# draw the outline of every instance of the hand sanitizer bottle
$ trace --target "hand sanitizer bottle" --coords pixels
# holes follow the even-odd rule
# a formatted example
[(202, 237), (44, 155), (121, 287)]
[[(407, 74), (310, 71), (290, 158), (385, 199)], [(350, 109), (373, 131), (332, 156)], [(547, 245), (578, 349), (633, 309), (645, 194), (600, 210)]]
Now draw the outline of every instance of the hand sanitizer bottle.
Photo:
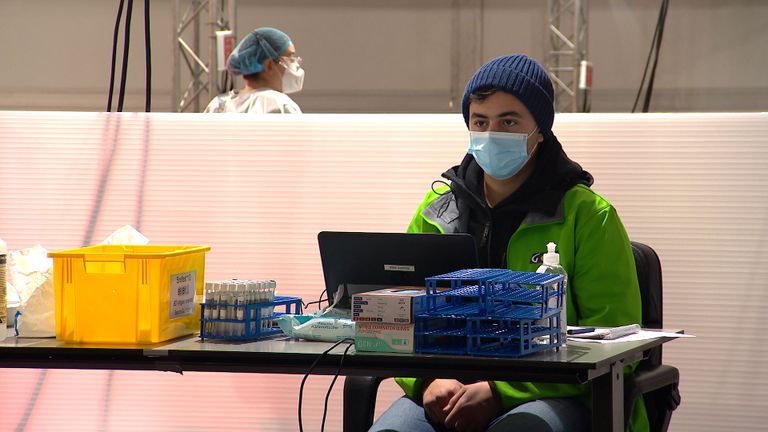
[(565, 270), (559, 263), (559, 255), (556, 251), (556, 244), (550, 241), (547, 245), (547, 252), (543, 256), (543, 264), (537, 269), (537, 273), (561, 274), (565, 276), (563, 283), (562, 308), (560, 314), (559, 325), (560, 329), (559, 342), (559, 346), (565, 346), (567, 337), (567, 305), (566, 301), (567, 283), (567, 274)]

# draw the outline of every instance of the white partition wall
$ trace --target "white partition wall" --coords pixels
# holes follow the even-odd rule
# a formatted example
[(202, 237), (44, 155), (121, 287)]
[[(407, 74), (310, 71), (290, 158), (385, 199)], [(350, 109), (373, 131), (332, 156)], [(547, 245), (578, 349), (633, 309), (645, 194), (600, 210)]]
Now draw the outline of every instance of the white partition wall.
[[(206, 261), (206, 278), (276, 278), (279, 293), (316, 301), (324, 287), (315, 237), (320, 230), (403, 231), (422, 196), (445, 169), (461, 160), (466, 148), (466, 130), (460, 115), (331, 115), (277, 116), (72, 113), (66, 112), (0, 112), (0, 235), (13, 251), (39, 243), (51, 251), (98, 242), (123, 224), (136, 225), (153, 243), (211, 245)], [(672, 431), (760, 430), (768, 422), (767, 369), (761, 364), (768, 351), (761, 339), (768, 299), (768, 114), (557, 115), (555, 131), (569, 155), (597, 178), (593, 188), (615, 204), (632, 239), (648, 243), (659, 253), (664, 268), (665, 326), (684, 329), (698, 338), (675, 341), (664, 347), (665, 361), (680, 367), (683, 403), (672, 419)], [(0, 430), (118, 430), (129, 427), (142, 430), (297, 430), (296, 407), (300, 376), (193, 373), (182, 375), (154, 372), (1, 370), (2, 389), (15, 391), (0, 404)], [(329, 377), (311, 377), (305, 389), (303, 419), (306, 430), (319, 430)], [(331, 396), (326, 430), (341, 430), (341, 381)], [(379, 411), (400, 394), (389, 381), (381, 389)]]

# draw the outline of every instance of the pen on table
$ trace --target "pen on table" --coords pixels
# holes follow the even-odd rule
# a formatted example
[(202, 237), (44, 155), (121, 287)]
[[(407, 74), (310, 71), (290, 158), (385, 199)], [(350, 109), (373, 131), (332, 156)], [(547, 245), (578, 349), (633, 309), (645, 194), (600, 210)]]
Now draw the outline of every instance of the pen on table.
[(581, 328), (578, 328), (568, 329), (567, 332), (568, 335), (575, 335), (579, 334), (590, 333), (595, 331), (595, 327), (585, 327)]
[(631, 324), (628, 325), (610, 328), (608, 332), (604, 337), (604, 339), (616, 339), (621, 338), (628, 335), (638, 333), (641, 329), (640, 324)]

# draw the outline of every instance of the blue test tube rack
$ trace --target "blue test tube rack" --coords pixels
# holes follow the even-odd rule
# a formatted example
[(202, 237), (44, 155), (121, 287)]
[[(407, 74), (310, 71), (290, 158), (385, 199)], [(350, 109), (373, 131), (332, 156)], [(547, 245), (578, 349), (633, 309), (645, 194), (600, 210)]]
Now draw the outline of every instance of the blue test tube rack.
[(513, 271), (505, 269), (468, 269), (426, 278), (426, 294), (422, 298), (422, 312), (415, 316), (414, 341), (416, 352), (444, 354), (489, 356), (520, 356), (560, 346), (560, 326), (559, 317), (563, 307), (565, 283), (563, 275)]
[[(243, 341), (259, 339), (282, 333), (281, 329), (273, 321), (282, 314), (302, 314), (302, 299), (297, 297), (275, 296), (273, 301), (243, 305), (219, 303), (215, 304), (201, 303), (200, 340), (210, 339)], [(226, 312), (220, 315), (221, 310)]]

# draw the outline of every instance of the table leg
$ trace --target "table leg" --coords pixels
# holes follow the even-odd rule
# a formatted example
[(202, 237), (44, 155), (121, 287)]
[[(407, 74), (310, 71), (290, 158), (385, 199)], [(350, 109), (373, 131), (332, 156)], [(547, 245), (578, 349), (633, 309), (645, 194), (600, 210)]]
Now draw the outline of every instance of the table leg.
[(593, 432), (604, 431), (619, 432), (624, 430), (624, 403), (623, 399), (624, 391), (624, 384), (623, 367), (621, 362), (612, 364), (609, 372), (597, 378), (592, 381), (592, 387), (593, 415), (592, 419), (593, 427)]

